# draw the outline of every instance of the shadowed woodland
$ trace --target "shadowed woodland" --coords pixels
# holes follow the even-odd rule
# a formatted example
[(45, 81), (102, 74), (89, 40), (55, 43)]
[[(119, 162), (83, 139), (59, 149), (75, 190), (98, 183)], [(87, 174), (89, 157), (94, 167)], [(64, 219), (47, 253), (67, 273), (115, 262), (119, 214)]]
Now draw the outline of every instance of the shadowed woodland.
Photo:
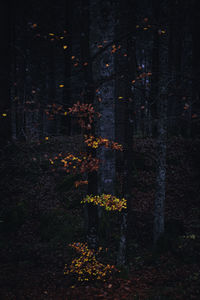
[(1, 43), (0, 96), (0, 261), (0, 296), (2, 300), (48, 299), (57, 300), (120, 299), (137, 300), (200, 299), (200, 207), (199, 203), (200, 125), (200, 62), (199, 55), (200, 13), (198, 1), (120, 0), (111, 1), (90, 0), (28, 1), (18, 0), (13, 3), (9, 0), (2, 6), (0, 19)]

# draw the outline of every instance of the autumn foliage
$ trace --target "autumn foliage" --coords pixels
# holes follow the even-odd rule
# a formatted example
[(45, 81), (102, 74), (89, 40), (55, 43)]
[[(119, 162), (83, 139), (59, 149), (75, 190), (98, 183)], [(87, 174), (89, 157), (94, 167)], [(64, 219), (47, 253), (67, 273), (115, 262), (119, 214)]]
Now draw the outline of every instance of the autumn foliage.
[(59, 155), (49, 159), (49, 160), (52, 165), (56, 163), (57, 161), (57, 164), (61, 163), (63, 167), (63, 168), (66, 172), (67, 173), (74, 173), (72, 174), (79, 173), (90, 172), (98, 170), (99, 164), (99, 159), (91, 156), (91, 154), (87, 156), (83, 154), (81, 157), (76, 156), (70, 153), (65, 156), (66, 155), (59, 154)]
[(82, 243), (78, 242), (78, 243), (69, 244), (69, 246), (76, 250), (80, 255), (79, 257), (74, 259), (69, 266), (65, 264), (65, 270), (64, 274), (73, 274), (77, 276), (78, 277), (78, 281), (101, 280), (105, 281), (106, 278), (115, 270), (116, 270), (114, 266), (109, 264), (105, 265), (99, 262), (96, 258), (96, 257), (102, 249), (102, 247), (99, 247), (97, 251), (93, 250), (94, 249), (89, 249), (87, 243)]
[(87, 104), (83, 103), (82, 105), (79, 101), (73, 105), (74, 106), (68, 109), (69, 113), (69, 114), (76, 115), (78, 118), (78, 122), (81, 127), (86, 129), (89, 130), (91, 129), (91, 124), (93, 123), (95, 116), (101, 117), (100, 116), (100, 114), (96, 112), (95, 111), (93, 106), (91, 105), (93, 104)]
[(85, 143), (86, 143), (88, 147), (97, 148), (100, 146), (105, 146), (106, 148), (110, 148), (110, 149), (123, 151), (123, 148), (121, 144), (119, 144), (116, 142), (111, 141), (105, 138), (99, 137), (95, 137), (91, 135), (89, 136), (85, 135)]
[[(85, 281), (97, 279), (98, 280), (104, 280), (110, 275), (114, 268), (114, 266), (104, 265), (97, 260), (96, 256), (102, 249), (100, 246), (96, 254), (94, 249), (89, 249), (87, 243), (74, 243), (69, 245), (76, 250), (80, 255), (80, 257), (73, 260), (69, 266), (66, 265), (64, 274), (74, 274), (78, 277), (78, 281)], [(98, 170), (99, 166), (100, 160), (92, 155), (91, 153), (83, 154), (80, 156), (76, 156), (73, 154), (69, 153), (65, 155), (60, 154), (49, 160), (52, 165), (56, 164), (62, 164), (62, 168), (68, 173), (90, 173)], [(104, 194), (100, 195), (88, 195), (80, 202), (86, 204), (91, 203), (103, 207), (108, 211), (117, 211), (121, 212), (122, 210), (127, 208), (127, 200), (124, 198), (120, 199), (113, 195), (109, 194)], [(69, 108), (67, 113), (66, 111), (63, 115), (74, 114), (78, 117), (78, 122), (81, 127), (87, 130), (91, 130), (91, 125), (96, 115), (100, 118), (100, 114), (96, 113), (92, 105), (90, 104), (81, 104), (78, 102), (72, 106), (74, 107)], [(99, 137), (95, 137), (92, 135), (84, 135), (84, 141), (87, 146), (95, 149), (101, 146), (115, 150), (123, 151), (123, 146), (106, 138)], [(84, 184), (88, 184), (88, 180), (82, 180), (74, 182), (76, 188)], [(61, 107), (58, 111), (62, 111)]]
[(112, 195), (108, 194), (104, 194), (95, 196), (91, 195), (87, 195), (81, 202), (82, 203), (91, 203), (105, 208), (105, 210), (110, 211), (119, 211), (119, 213), (122, 209), (126, 209), (127, 207), (127, 200), (124, 198), (120, 199)]

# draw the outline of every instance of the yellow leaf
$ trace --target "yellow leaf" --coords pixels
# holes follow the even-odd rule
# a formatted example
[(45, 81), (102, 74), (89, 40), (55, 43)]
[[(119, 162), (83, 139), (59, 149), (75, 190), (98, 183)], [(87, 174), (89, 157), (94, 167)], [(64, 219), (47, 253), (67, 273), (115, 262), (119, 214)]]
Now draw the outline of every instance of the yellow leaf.
[(3, 113), (2, 116), (5, 117), (8, 115), (5, 113)]
[(65, 45), (64, 44), (63, 49), (67, 49), (68, 47), (69, 46)]

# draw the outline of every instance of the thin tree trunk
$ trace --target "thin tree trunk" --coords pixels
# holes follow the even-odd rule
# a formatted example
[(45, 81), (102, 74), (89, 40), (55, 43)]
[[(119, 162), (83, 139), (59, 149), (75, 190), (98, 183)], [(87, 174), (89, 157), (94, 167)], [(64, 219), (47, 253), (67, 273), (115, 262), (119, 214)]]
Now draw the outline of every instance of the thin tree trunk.
[(6, 1), (1, 9), (0, 20), (1, 44), (0, 49), (1, 47), (0, 66), (1, 66), (0, 71), (0, 144), (3, 145), (9, 140), (11, 139), (11, 99), (10, 95), (11, 81), (11, 32), (12, 28), (11, 23), (11, 10), (12, 6), (10, 1)]
[[(67, 47), (64, 54), (65, 54), (64, 58), (65, 64), (65, 71), (64, 76), (65, 74), (65, 80), (63, 96), (63, 102), (66, 108), (73, 106), (71, 97), (72, 96), (71, 91), (71, 79), (70, 81), (72, 64), (71, 60), (72, 52), (72, 47), (73, 39), (72, 41), (73, 31), (72, 20), (73, 10), (73, 6), (70, 1), (66, 0), (65, 1), (65, 23), (67, 35), (65, 37), (64, 42), (64, 46), (68, 46)], [(63, 115), (61, 125), (63, 128), (61, 129), (64, 134), (70, 135), (72, 134), (72, 130), (71, 126), (72, 126), (71, 118), (68, 114), (67, 117)]]
[[(199, 114), (200, 110), (200, 57), (199, 59), (200, 51), (200, 45), (199, 41), (200, 31), (200, 20), (199, 5), (199, 1), (195, 0), (193, 2), (191, 18), (193, 19), (191, 20), (192, 26), (192, 72), (193, 76), (192, 81), (192, 98), (194, 103), (193, 106), (192, 111), (194, 115)], [(198, 134), (200, 129), (200, 125), (196, 125), (200, 123), (199, 122), (192, 128), (193, 137), (196, 133)], [(188, 132), (188, 137), (190, 134), (190, 132)], [(191, 122), (191, 118), (189, 121)]]
[[(158, 117), (157, 130), (158, 135), (157, 138), (157, 163), (156, 186), (155, 208), (154, 213), (154, 243), (156, 244), (158, 240), (164, 232), (165, 217), (164, 208), (165, 204), (166, 178), (166, 144), (167, 130), (166, 126), (167, 112), (168, 86), (169, 85), (168, 64), (168, 35), (169, 35), (167, 23), (165, 23), (165, 19), (162, 15), (167, 16), (167, 4), (163, 0), (160, 4), (160, 12), (159, 25), (165, 33), (160, 35), (159, 48), (159, 65), (160, 69), (159, 76), (159, 86), (157, 100), (157, 113)], [(158, 28), (158, 33), (159, 33), (161, 28)]]

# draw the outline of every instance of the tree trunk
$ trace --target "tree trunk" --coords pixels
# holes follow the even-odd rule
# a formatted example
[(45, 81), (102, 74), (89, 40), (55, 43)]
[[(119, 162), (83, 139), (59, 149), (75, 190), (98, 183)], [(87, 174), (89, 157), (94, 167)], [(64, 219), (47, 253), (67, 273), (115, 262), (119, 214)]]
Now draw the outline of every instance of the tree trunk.
[[(83, 73), (83, 102), (92, 104), (94, 107), (94, 95), (93, 74), (91, 58), (91, 51), (90, 47), (91, 47), (89, 39), (90, 35), (91, 25), (91, 20), (90, 13), (91, 15), (90, 6), (90, 0), (83, 0), (81, 3), (81, 30), (80, 34), (81, 42), (81, 58), (82, 64), (84, 68)], [(98, 211), (97, 207), (91, 204), (87, 204), (84, 209), (85, 211), (86, 224), (87, 240), (88, 243), (91, 248), (96, 248), (98, 244)], [(87, 190), (88, 195), (97, 195), (97, 172), (93, 171), (88, 173), (88, 192)], [(93, 156), (91, 157), (96, 157), (96, 150), (89, 147), (87, 149), (87, 154)], [(95, 124), (93, 121), (92, 126), (90, 133), (93, 135), (95, 134)], [(87, 130), (84, 131), (87, 133)]]
[(12, 28), (11, 21), (12, 23), (11, 14), (11, 10), (12, 6), (10, 1), (6, 1), (1, 9), (0, 21), (1, 43), (1, 54), (0, 58), (1, 62), (0, 75), (0, 144), (3, 145), (11, 139), (11, 97), (10, 93), (11, 83), (11, 32)]
[[(96, 134), (104, 138), (111, 140), (115, 140), (115, 82), (113, 78), (114, 72), (114, 58), (111, 53), (112, 47), (110, 46), (97, 56), (93, 63), (94, 84), (96, 88), (97, 108), (98, 112), (102, 115), (98, 122), (97, 126), (98, 128)], [(91, 29), (92, 57), (104, 46), (113, 41), (114, 37), (114, 15), (115, 9), (114, 4), (110, 1), (103, 2), (99, 0), (91, 2)], [(97, 150), (97, 154), (101, 161), (101, 165), (98, 172), (98, 194), (105, 193), (114, 194), (115, 164), (115, 153), (111, 150), (103, 147)]]
[(134, 33), (135, 29), (135, 12), (136, 6), (134, 0), (130, 5), (130, 1), (119, 1), (119, 21), (117, 22), (116, 35), (120, 35), (124, 36), (130, 29), (132, 33), (131, 37), (127, 38), (120, 42), (121, 50), (116, 58), (117, 67), (117, 82), (116, 86), (117, 100), (115, 101), (120, 101), (121, 96), (123, 98), (122, 103), (118, 102), (116, 106), (117, 118), (118, 116), (121, 120), (120, 111), (123, 118), (120, 126), (116, 117), (116, 130), (118, 134), (121, 134), (120, 141), (123, 145), (124, 150), (123, 155), (122, 170), (123, 174), (122, 191), (122, 195), (127, 201), (127, 210), (121, 212), (121, 218), (120, 239), (117, 257), (117, 264), (124, 267), (127, 263), (128, 233), (129, 218), (131, 213), (131, 192), (133, 180), (132, 172), (133, 172), (132, 166), (133, 128), (134, 121), (133, 108), (133, 102), (135, 99), (131, 86), (131, 82), (135, 76), (136, 69), (135, 60), (135, 37)]
[[(167, 24), (165, 19), (168, 13), (167, 8), (168, 10), (167, 4), (164, 0), (160, 2), (160, 15), (158, 25), (159, 23), (158, 34), (160, 35), (159, 40), (159, 84), (157, 100), (157, 114), (158, 118), (157, 129), (157, 163), (156, 186), (155, 208), (154, 215), (154, 243), (156, 244), (161, 235), (164, 233), (164, 213), (165, 195), (166, 173), (166, 144), (167, 130), (166, 126), (167, 112), (168, 86), (169, 85), (168, 64), (168, 37), (169, 33)], [(164, 32), (162, 35), (160, 30)]]
[[(193, 74), (192, 83), (192, 100), (194, 104), (193, 105), (192, 111), (194, 115), (199, 115), (200, 111), (200, 60), (199, 56), (200, 52), (200, 45), (199, 41), (200, 31), (200, 20), (199, 5), (199, 1), (195, 0), (193, 1), (191, 19), (192, 27), (192, 76)], [(196, 121), (192, 127), (192, 131), (194, 137), (196, 135), (194, 134), (199, 134), (200, 128), (200, 123), (199, 120), (197, 124)], [(189, 136), (189, 131), (188, 134)]]

